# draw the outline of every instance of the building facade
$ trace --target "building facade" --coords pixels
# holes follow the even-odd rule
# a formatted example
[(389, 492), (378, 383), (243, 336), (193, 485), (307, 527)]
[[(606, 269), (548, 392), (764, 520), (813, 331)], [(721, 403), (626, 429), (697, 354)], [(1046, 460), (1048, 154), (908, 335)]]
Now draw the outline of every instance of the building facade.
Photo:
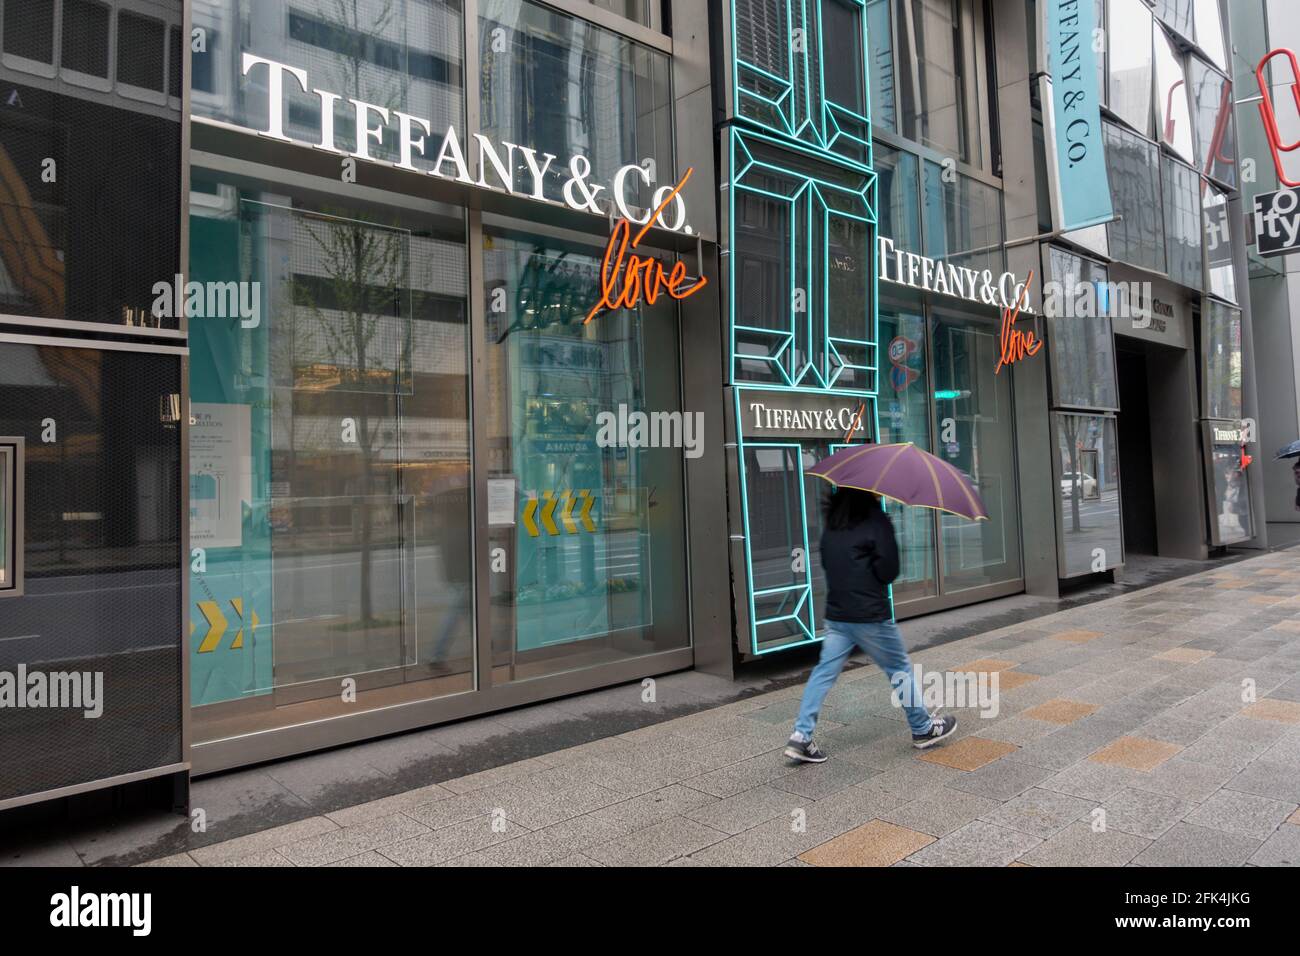
[[(1295, 304), (1300, 301), (1300, 259), (1293, 253), (1272, 254), (1255, 236), (1256, 230), (1267, 232), (1271, 227), (1254, 213), (1268, 211), (1267, 197), (1300, 181), (1300, 168), (1286, 147), (1300, 137), (1300, 118), (1291, 92), (1298, 80), (1287, 54), (1300, 49), (1300, 29), (1287, 5), (1261, 0), (1231, 4), (1233, 74), (1237, 90), (1237, 126), (1241, 133), (1240, 155), (1253, 174), (1242, 181), (1243, 213), (1247, 220), (1249, 294), (1256, 317), (1255, 334), (1260, 411), (1259, 424), (1264, 504), (1270, 531), (1279, 542), (1293, 542), (1300, 531), (1300, 488), (1289, 462), (1273, 462), (1275, 452), (1300, 438), (1300, 313)], [(1268, 135), (1268, 123), (1275, 124), (1279, 141), (1275, 148)]]
[[(98, 736), (78, 736), (81, 718), (1, 714), (4, 759), (31, 764), (0, 806), (151, 775), (206, 773), (695, 667), (727, 677), (757, 658), (820, 640), (823, 593), (818, 547), (822, 483), (805, 471), (844, 443), (913, 442), (968, 473), (989, 511), (985, 523), (890, 504), (905, 563), (893, 594), (898, 618), (1024, 592), (1054, 596), (1077, 579), (1117, 575), (1144, 554), (1202, 558), (1229, 544), (1263, 543), (1261, 477), (1241, 464), (1242, 420), (1257, 416), (1226, 25), (1216, 0), (1097, 0), (1101, 108), (1114, 220), (1084, 231), (1063, 229), (1042, 4), (1023, 0), (378, 0), (2, 1), (3, 271), (0, 275), (0, 502), (0, 669), (73, 667), (110, 674)], [(1015, 358), (1004, 344), (1015, 314), (1042, 346)], [(63, 768), (42, 770), (45, 740), (76, 739)], [(1061, 289), (1090, 292), (1091, 311), (1060, 307)]]

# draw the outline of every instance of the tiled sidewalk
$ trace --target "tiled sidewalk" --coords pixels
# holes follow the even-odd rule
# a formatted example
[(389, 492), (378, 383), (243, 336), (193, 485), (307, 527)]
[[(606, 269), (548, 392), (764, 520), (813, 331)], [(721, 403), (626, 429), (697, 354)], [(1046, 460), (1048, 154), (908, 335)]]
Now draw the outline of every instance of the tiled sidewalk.
[(847, 671), (828, 699), (816, 737), (832, 756), (821, 766), (794, 766), (780, 755), (803, 688), (791, 687), (623, 734), (157, 860), (147, 865), (1031, 865), (1300, 865), (1300, 549), (1275, 553), (1135, 593), (920, 651), (913, 658), (926, 670), (998, 673), (1001, 693), (996, 717), (961, 708), (958, 738), (945, 747), (916, 752), (883, 678), (873, 666)]

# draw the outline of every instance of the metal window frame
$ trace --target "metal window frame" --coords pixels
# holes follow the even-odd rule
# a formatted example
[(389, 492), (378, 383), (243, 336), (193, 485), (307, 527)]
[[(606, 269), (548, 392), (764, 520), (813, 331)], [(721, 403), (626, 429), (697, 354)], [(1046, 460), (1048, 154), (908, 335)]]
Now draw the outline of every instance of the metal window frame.
[(5, 524), (4, 548), (8, 552), (6, 566), (11, 573), (8, 582), (0, 586), (0, 598), (21, 597), (24, 592), (24, 519), (25, 509), (24, 484), (25, 442), (22, 436), (0, 436), (0, 467), (7, 473), (3, 496), (0, 500), (0, 518)]

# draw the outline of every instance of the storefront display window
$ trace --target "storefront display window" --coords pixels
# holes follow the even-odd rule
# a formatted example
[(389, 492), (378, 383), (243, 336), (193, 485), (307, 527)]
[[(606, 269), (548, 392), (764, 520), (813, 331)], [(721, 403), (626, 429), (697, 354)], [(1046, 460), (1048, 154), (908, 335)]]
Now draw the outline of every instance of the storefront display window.
[[(931, 399), (927, 366), (928, 337), (924, 312), (920, 302), (909, 296), (907, 299), (882, 299), (879, 318), (880, 343), (888, 365), (883, 371), (878, 413), (881, 443), (911, 442), (923, 449), (930, 450), (930, 415)], [(933, 513), (926, 509), (907, 507), (890, 503), (886, 506), (893, 520), (900, 550), (901, 572), (892, 590), (896, 604), (937, 594)]]
[(1151, 134), (1153, 63), (1153, 21), (1150, 9), (1140, 0), (1109, 0), (1108, 22), (1109, 28), (1106, 35), (1107, 57), (1109, 64), (1109, 108), (1126, 123), (1145, 137)]
[(677, 306), (666, 297), (636, 310), (607, 311), (584, 323), (599, 281), (601, 247), (529, 233), (523, 225), (500, 220), (484, 237), (485, 293), (489, 305), (487, 326), (489, 547), (503, 560), (502, 572), (491, 575), (490, 611), (494, 684), (503, 684), (689, 646), (684, 550), (683, 457), (702, 437), (699, 417), (680, 408)]
[(924, 164), (925, 255), (979, 271), (990, 270), (997, 276), (1005, 270), (1005, 233), (1002, 216), (1002, 196), (996, 188), (962, 174), (953, 177), (936, 163), (926, 160)]
[(934, 452), (969, 476), (985, 503), (989, 520), (974, 522), (948, 514), (940, 515), (940, 551), (944, 593), (1017, 579), (1022, 575), (1010, 375), (994, 375), (998, 354), (996, 325), (936, 310), (933, 319), (933, 355), (936, 433)]
[(1170, 279), (1197, 290), (1204, 289), (1204, 268), (1202, 258), (1203, 235), (1200, 192), (1202, 182), (1196, 170), (1169, 157), (1163, 157), (1163, 198), (1167, 243), (1168, 272)]
[(1115, 213), (1119, 218), (1108, 226), (1111, 255), (1116, 259), (1158, 273), (1166, 272), (1165, 241), (1160, 182), (1160, 147), (1112, 123), (1104, 123), (1107, 164)]
[(1205, 359), (1204, 383), (1205, 419), (1238, 420), (1242, 415), (1242, 380), (1241, 311), (1208, 299), (1203, 305), (1203, 350)]
[(1169, 36), (1161, 28), (1155, 28), (1154, 34), (1156, 98), (1156, 120), (1159, 139), (1188, 163), (1194, 162), (1193, 134), (1189, 104), (1187, 79), (1182, 56)]
[(1053, 415), (1058, 455), (1063, 564), (1062, 575), (1067, 577), (1105, 570), (1123, 563), (1123, 549), (1116, 419), (1110, 416), (1062, 414)]
[(1237, 183), (1236, 160), (1236, 135), (1232, 83), (1223, 75), (1195, 56), (1189, 56), (1188, 61), (1188, 79), (1193, 103), (1197, 161), (1203, 174), (1234, 187)]
[(352, 711), (358, 706), (339, 700), (339, 679), (356, 679), (360, 705), (376, 706), (467, 691), (474, 687), (469, 488), (468, 361), (464, 228), (461, 211), (445, 207), (435, 216), (335, 200), (285, 186), (255, 187), (196, 171), (191, 214), (191, 279), (204, 283), (239, 283), (251, 298), (252, 317), (191, 319), (190, 543), (203, 557), (192, 566), (190, 610), (192, 695), (200, 741)]
[(1232, 219), (1226, 194), (1215, 187), (1206, 184), (1203, 195), (1205, 246), (1208, 269), (1208, 292), (1232, 303), (1238, 302), (1232, 238)]
[[(527, 145), (540, 155), (548, 152), (566, 160), (553, 162), (545, 174), (543, 192), (547, 200), (562, 201), (564, 184), (573, 176), (566, 158), (581, 155), (590, 163), (590, 180), (608, 184), (621, 166), (650, 164), (655, 185), (674, 180), (670, 57), (592, 24), (540, 5), (518, 0), (485, 0), (480, 7), (481, 129), (493, 142)], [(654, 187), (632, 176), (626, 184), (627, 202), (649, 209)], [(527, 176), (523, 158), (515, 157), (519, 177)]]
[(1053, 246), (1049, 253), (1049, 273), (1059, 292), (1047, 312), (1052, 369), (1053, 405), (1058, 406), (1115, 410), (1119, 402), (1110, 311), (1115, 305), (1108, 300), (1107, 271), (1104, 266)]

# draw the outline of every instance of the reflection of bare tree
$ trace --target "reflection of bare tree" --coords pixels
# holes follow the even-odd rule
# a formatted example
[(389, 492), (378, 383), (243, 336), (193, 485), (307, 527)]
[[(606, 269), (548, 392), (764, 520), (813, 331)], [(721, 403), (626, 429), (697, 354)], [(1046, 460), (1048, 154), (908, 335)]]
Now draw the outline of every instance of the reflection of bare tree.
[(1074, 532), (1081, 532), (1081, 513), (1080, 513), (1083, 484), (1080, 474), (1079, 445), (1080, 427), (1084, 419), (1078, 416), (1067, 415), (1062, 417), (1062, 429), (1066, 443), (1069, 466), (1068, 471), (1073, 477), (1070, 489), (1070, 503), (1072, 526)]
[(343, 392), (362, 393), (353, 413), (344, 417), (354, 418), (362, 471), (360, 530), (361, 623), (373, 621), (371, 577), (374, 510), (368, 498), (373, 491), (376, 443), (385, 416), (376, 416), (372, 424), (372, 401), (367, 394), (394, 389), (402, 367), (385, 365), (383, 348), (377, 357), (373, 353), (384, 315), (402, 319), (401, 291), (406, 285), (406, 259), (402, 233), (348, 220), (321, 220), (306, 227), (314, 246), (313, 264), (323, 273), (322, 294), (330, 314), (323, 312), (318, 298), (298, 283), (295, 298), (298, 305), (310, 308), (315, 319), (313, 343), (332, 364), (333, 387)]
[[(390, 69), (378, 67), (375, 63), (375, 45), (393, 22), (395, 16), (393, 0), (372, 0), (363, 4), (360, 0), (334, 0), (332, 12), (322, 11), (326, 21), (336, 28), (331, 48), (341, 80), (339, 87), (347, 90), (351, 97), (392, 109), (401, 106), (399, 95), (405, 93), (405, 72), (398, 74)], [(363, 95), (363, 70), (368, 64), (386, 76), (393, 76), (401, 89), (391, 88), (382, 92), (370, 87)]]

